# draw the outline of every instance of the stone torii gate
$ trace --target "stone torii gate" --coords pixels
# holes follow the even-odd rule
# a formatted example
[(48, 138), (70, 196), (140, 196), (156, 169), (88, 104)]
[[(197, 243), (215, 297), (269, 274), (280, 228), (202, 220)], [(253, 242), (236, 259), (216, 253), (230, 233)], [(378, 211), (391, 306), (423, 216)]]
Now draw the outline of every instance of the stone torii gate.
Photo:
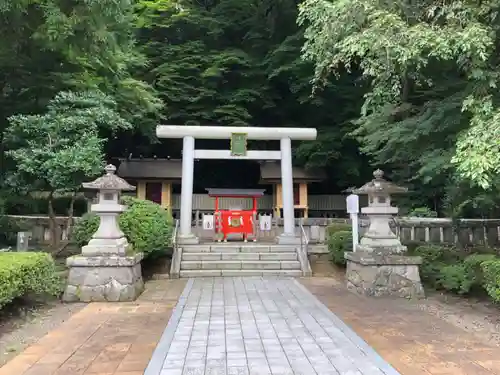
[[(191, 223), (192, 217), (192, 208), (194, 159), (266, 160), (281, 160), (281, 169), (283, 205), (284, 233), (277, 238), (277, 242), (281, 244), (295, 244), (300, 241), (295, 234), (295, 225), (293, 191), (292, 159), (291, 140), (315, 140), (318, 132), (313, 128), (279, 128), (245, 127), (205, 126), (158, 125), (156, 130), (157, 138), (183, 138), (181, 198), (179, 243), (188, 244), (194, 244), (199, 243), (199, 239), (192, 233)], [(235, 154), (232, 150), (195, 150), (195, 139), (229, 139), (233, 141), (235, 136), (241, 136), (245, 143), (244, 149)], [(280, 140), (280, 151), (255, 150), (246, 150), (246, 139), (251, 140)]]

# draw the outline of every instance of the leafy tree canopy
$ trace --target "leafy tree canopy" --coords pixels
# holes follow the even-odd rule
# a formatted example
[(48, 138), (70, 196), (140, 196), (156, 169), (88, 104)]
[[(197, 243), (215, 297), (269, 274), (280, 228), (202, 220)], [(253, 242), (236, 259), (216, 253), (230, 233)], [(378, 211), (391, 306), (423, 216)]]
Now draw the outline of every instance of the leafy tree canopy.
[(500, 4), (496, 1), (476, 2), (461, 1), (445, 2), (424, 1), (416, 3), (400, 2), (381, 2), (369, 0), (306, 0), (300, 5), (299, 24), (306, 27), (303, 57), (315, 64), (315, 84), (320, 88), (331, 74), (338, 75), (345, 69), (358, 69), (370, 86), (365, 95), (355, 134), (363, 145), (363, 150), (371, 155), (377, 163), (391, 163), (397, 167), (406, 164), (411, 168), (410, 174), (441, 184), (457, 171), (459, 175), (484, 188), (489, 188), (500, 172), (500, 133), (497, 89), (498, 71), (497, 30), (496, 15)]

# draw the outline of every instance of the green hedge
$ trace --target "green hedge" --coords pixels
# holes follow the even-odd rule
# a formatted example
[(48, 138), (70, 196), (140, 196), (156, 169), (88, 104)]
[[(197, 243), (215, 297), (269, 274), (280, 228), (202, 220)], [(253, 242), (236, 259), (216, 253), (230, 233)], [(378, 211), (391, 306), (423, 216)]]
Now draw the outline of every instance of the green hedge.
[(51, 256), (47, 253), (29, 252), (2, 252), (0, 255), (0, 308), (1, 308), (15, 299), (30, 294), (45, 294), (56, 295), (60, 294), (62, 285), (60, 279), (56, 274), (56, 269), (55, 264)]
[(496, 258), (497, 259), (486, 260), (480, 264), (481, 270), (483, 274), (483, 286), (490, 297), (494, 302), (499, 303), (500, 301), (500, 259)]
[(439, 290), (444, 290), (463, 295), (474, 293), (486, 293), (495, 302), (500, 302), (500, 258), (493, 249), (478, 248), (467, 252), (461, 251), (454, 247), (448, 247), (433, 245), (423, 245), (416, 248), (411, 254), (423, 257), (423, 262), (420, 268), (420, 274), (423, 281), (429, 286)]
[(328, 249), (331, 257), (331, 261), (335, 264), (343, 266), (347, 263), (343, 254), (347, 251), (352, 251), (352, 228), (350, 224), (344, 223), (331, 223), (327, 228), (327, 239)]
[[(150, 258), (165, 255), (171, 249), (173, 226), (173, 220), (170, 214), (159, 205), (150, 201), (125, 196), (121, 198), (124, 204), (128, 206), (126, 211), (120, 215), (119, 222), (120, 227), (130, 243), (135, 252), (143, 252), (145, 256)], [(72, 233), (72, 239), (79, 246), (83, 246), (87, 244), (98, 228), (99, 223), (99, 219), (95, 214), (91, 213), (83, 216), (76, 224)]]

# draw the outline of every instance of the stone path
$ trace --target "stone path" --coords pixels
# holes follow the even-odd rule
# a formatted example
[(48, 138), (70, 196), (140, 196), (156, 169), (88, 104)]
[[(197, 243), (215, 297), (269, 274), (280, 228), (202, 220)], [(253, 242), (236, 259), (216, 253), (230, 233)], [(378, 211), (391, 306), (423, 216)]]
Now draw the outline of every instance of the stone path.
[(190, 279), (146, 370), (144, 375), (316, 375), (393, 375), (400, 374), (374, 352), (371, 348), (295, 279), (277, 278), (246, 277), (242, 278), (204, 278)]
[[(290, 367), (302, 365), (303, 373), (314, 375), (317, 371), (309, 372), (311, 363), (299, 360), (305, 354), (314, 355), (313, 366), (327, 365), (328, 352), (335, 353), (339, 364), (371, 365), (388, 368), (342, 321), (346, 323), (402, 375), (500, 375), (500, 347), (420, 309), (417, 304), (399, 299), (377, 299), (358, 296), (347, 291), (343, 280), (330, 277), (314, 277), (297, 279), (325, 305), (320, 305), (308, 292), (290, 279), (277, 287), (261, 279), (245, 281), (241, 279), (211, 280), (206, 290), (190, 281), (186, 287), (186, 280), (154, 280), (147, 283), (145, 292), (136, 302), (115, 304), (91, 303), (1, 368), (0, 375), (143, 375), (147, 366), (149, 373), (162, 368), (168, 349), (169, 335), (175, 334), (175, 328), (162, 334), (171, 317), (171, 327), (182, 320), (184, 310), (193, 320), (191, 305), (200, 302), (201, 309), (209, 321), (207, 344), (211, 338), (220, 344), (207, 347), (207, 356), (221, 355), (222, 337), (228, 348), (228, 362), (234, 365), (225, 375), (235, 374), (235, 368), (242, 368), (242, 375), (251, 372), (245, 367), (229, 361), (246, 360), (246, 364), (265, 365), (280, 371), (276, 358), (286, 359)], [(242, 298), (225, 293), (226, 301), (231, 301), (224, 318), (224, 327), (241, 318), (241, 330), (229, 328), (222, 334), (221, 323), (210, 325), (210, 315), (207, 308), (212, 295), (221, 297), (221, 282), (231, 283), (234, 292), (244, 287)], [(349, 347), (348, 351), (328, 349), (330, 335), (321, 336), (319, 327), (326, 324), (329, 332), (335, 332), (346, 340), (336, 339), (334, 344), (345, 343)], [(245, 332), (254, 337), (263, 337), (259, 346), (259, 339), (253, 338), (252, 349), (235, 359), (232, 350), (237, 348), (242, 354), (240, 336), (246, 337)], [(284, 324), (278, 306), (283, 306), (289, 317)], [(359, 362), (360, 348), (367, 354), (365, 362)], [(214, 304), (215, 309), (221, 318), (222, 304)], [(299, 343), (307, 338), (307, 354)], [(244, 313), (236, 315), (234, 306), (239, 305)], [(188, 365), (199, 364), (196, 368), (201, 368), (201, 363), (194, 359)], [(326, 306), (342, 320), (341, 321), (326, 310)], [(222, 336), (210, 335), (217, 330)], [(284, 350), (279, 350), (278, 341)], [(266, 352), (277, 353), (266, 356)]]

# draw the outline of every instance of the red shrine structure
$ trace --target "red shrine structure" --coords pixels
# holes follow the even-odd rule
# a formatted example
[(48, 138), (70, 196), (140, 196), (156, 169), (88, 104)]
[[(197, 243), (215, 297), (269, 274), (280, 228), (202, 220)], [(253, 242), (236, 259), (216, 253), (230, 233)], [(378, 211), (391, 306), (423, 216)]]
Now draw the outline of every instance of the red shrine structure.
[[(229, 234), (242, 234), (243, 241), (247, 242), (249, 236), (253, 236), (253, 241), (256, 241), (255, 225), (254, 221), (257, 213), (257, 199), (264, 195), (265, 190), (247, 189), (222, 189), (212, 188), (207, 190), (209, 196), (215, 198), (215, 231), (217, 235), (222, 234), (222, 239), (218, 239), (227, 242), (227, 238)], [(223, 205), (230, 208), (221, 209), (221, 199), (230, 199), (233, 198), (247, 198), (252, 200), (252, 209), (245, 209), (242, 207), (231, 206), (231, 203)]]

